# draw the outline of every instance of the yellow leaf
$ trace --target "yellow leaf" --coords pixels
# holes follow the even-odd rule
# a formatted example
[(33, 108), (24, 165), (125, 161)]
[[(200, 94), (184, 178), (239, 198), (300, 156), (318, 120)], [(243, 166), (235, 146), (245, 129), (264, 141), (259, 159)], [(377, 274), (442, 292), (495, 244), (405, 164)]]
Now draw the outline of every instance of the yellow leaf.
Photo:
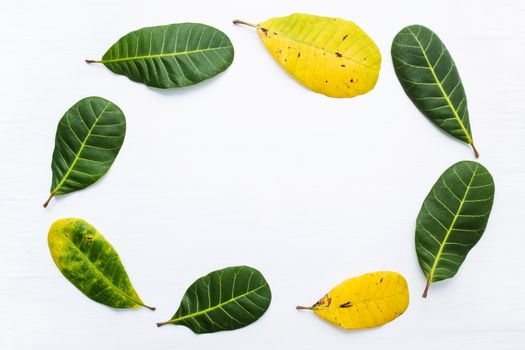
[(297, 309), (305, 309), (312, 310), (320, 317), (343, 328), (352, 329), (370, 328), (380, 326), (395, 319), (407, 309), (409, 302), (409, 295), (407, 283), (403, 276), (395, 272), (384, 271), (371, 273), (349, 279), (338, 285), (311, 307), (298, 306)]
[(381, 56), (378, 48), (371, 38), (359, 27), (355, 23), (337, 18), (323, 17), (297, 13), (289, 16), (273, 18), (257, 25), (237, 20), (233, 22), (256, 27), (259, 35), (265, 46), (275, 59), (291, 74), (300, 82), (314, 91), (332, 97), (351, 97), (369, 92), (375, 85), (378, 78), (381, 62)]

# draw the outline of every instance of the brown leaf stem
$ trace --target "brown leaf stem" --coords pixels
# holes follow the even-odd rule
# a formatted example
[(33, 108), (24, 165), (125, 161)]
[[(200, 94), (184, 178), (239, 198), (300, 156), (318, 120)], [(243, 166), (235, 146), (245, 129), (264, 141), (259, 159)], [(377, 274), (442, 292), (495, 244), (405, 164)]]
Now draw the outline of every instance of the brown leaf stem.
[(430, 279), (432, 278), (430, 276), (427, 280), (427, 281), (424, 291), (422, 295), (423, 298), (427, 298), (428, 291), (431, 283)]
[(46, 201), (43, 205), (44, 208), (47, 208), (48, 205), (53, 197), (54, 197), (55, 193), (52, 192)]
[(479, 153), (476, 148), (473, 142), (470, 144), (474, 152), (476, 158), (479, 158)]
[(160, 327), (171, 323), (171, 319), (170, 321), (160, 322), (156, 323), (157, 327)]
[(236, 20), (238, 19), (234, 20), (233, 19), (233, 24), (240, 24), (245, 25), (256, 28), (260, 27), (258, 25), (247, 22), (240, 20)]
[(312, 310), (312, 307), (300, 306), (296, 306), (296, 309), (299, 310)]

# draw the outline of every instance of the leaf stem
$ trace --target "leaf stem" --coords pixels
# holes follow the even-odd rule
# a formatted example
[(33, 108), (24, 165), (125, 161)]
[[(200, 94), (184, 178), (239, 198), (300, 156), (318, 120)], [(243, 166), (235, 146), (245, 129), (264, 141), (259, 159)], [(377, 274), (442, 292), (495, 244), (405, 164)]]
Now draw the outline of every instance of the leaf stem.
[(479, 158), (479, 153), (476, 148), (473, 142), (471, 143), (470, 144), (474, 152), (476, 158)]
[(144, 305), (141, 305), (153, 311), (157, 310), (156, 309), (156, 307), (154, 307), (142, 304)]
[(55, 193), (53, 192), (52, 192), (46, 201), (43, 205), (44, 208), (47, 208), (48, 205), (53, 197), (54, 197)]
[(432, 278), (430, 276), (427, 280), (427, 281), (424, 291), (422, 295), (423, 298), (427, 298), (428, 291), (431, 283), (430, 279)]
[(169, 324), (171, 324), (172, 320), (168, 320), (170, 321), (160, 322), (156, 323), (157, 327), (159, 327)]
[(299, 310), (312, 310), (312, 307), (300, 306), (296, 306), (296, 309)]
[(101, 63), (100, 61), (87, 59), (84, 61), (89, 64), (97, 63)]
[(240, 20), (239, 20), (235, 19), (237, 20), (233, 20), (233, 24), (240, 24), (249, 26), (254, 28), (258, 28), (259, 27), (258, 25), (247, 22)]

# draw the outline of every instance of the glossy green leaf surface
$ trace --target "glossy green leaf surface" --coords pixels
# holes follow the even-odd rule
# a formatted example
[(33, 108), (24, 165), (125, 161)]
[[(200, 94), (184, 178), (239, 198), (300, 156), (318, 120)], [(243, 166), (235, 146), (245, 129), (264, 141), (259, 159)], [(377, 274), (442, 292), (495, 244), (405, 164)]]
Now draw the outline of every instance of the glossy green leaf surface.
[(448, 50), (438, 36), (432, 30), (420, 25), (411, 25), (401, 30), (394, 38), (391, 49), (391, 53), (396, 74), (403, 88), (408, 96), (420, 111), (436, 125), (447, 133), (460, 140), (471, 145), (477, 158), (479, 156), (475, 147), (471, 131), (465, 91), (457, 68)]
[(58, 220), (52, 224), (48, 236), (48, 244), (54, 262), (63, 275), (84, 294), (91, 299), (100, 303), (116, 308), (136, 308), (143, 306), (151, 309), (155, 309), (145, 305), (134, 289), (117, 253), (108, 241), (91, 224), (81, 219), (70, 218)]
[(450, 278), (455, 275), (471, 249), (479, 241), (485, 230), (492, 207), (495, 189), (493, 179), (487, 169), (477, 162), (469, 161), (463, 161), (455, 164), (446, 170), (437, 181), (424, 201), (417, 219), (415, 238), (416, 251), (419, 263), (427, 279), (427, 284), (423, 296), (426, 297), (430, 283)]
[(149, 86), (165, 89), (192, 85), (213, 77), (227, 69), (232, 63), (234, 56), (234, 51), (232, 43), (226, 35), (217, 29), (207, 25), (196, 23), (182, 23), (143, 28), (129, 33), (117, 41), (103, 56), (100, 61), (87, 60), (88, 63), (102, 63), (114, 73), (127, 76), (130, 80), (143, 83)]
[(109, 169), (119, 152), (124, 140), (126, 128), (126, 119), (120, 108), (113, 103), (100, 97), (88, 97), (79, 101), (69, 109), (61, 119), (57, 128), (55, 143), (51, 166), (52, 170), (52, 182), (49, 200), (44, 204), (45, 208), (53, 196), (65, 194), (86, 188), (102, 177)]
[(187, 290), (182, 299), (179, 309), (169, 321), (158, 323), (157, 325), (173, 324), (186, 326), (196, 333), (209, 333), (236, 329), (244, 327), (254, 322), (262, 316), (269, 307), (271, 300), (271, 292), (268, 284), (261, 273), (256, 269), (246, 266), (236, 266), (215, 271), (196, 280)]

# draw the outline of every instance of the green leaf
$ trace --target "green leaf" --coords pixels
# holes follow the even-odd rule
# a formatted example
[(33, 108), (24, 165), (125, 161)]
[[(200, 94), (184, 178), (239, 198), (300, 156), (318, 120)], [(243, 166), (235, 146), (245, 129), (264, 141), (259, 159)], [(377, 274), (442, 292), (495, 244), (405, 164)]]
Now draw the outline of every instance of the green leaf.
[(155, 308), (145, 305), (134, 289), (123, 266), (117, 253), (108, 241), (92, 225), (81, 219), (70, 218), (59, 220), (53, 223), (49, 231), (48, 238), (49, 249), (56, 265), (63, 275), (84, 294), (91, 299), (100, 303), (116, 308), (137, 308), (141, 306), (154, 310)]
[(271, 292), (268, 284), (261, 273), (256, 269), (246, 266), (237, 266), (215, 271), (195, 281), (187, 290), (182, 299), (179, 309), (169, 321), (157, 323), (158, 327), (168, 324), (182, 325), (188, 327), (195, 333), (209, 333), (236, 329), (244, 327), (254, 322), (262, 316), (269, 306), (271, 299)]
[(125, 137), (126, 121), (123, 113), (120, 108), (111, 102), (100, 97), (88, 97), (79, 101), (68, 110), (58, 124), (52, 161), (52, 177), (51, 194), (44, 204), (46, 208), (54, 195), (61, 195), (83, 189), (94, 183), (107, 172), (119, 152)]
[(150, 86), (164, 89), (192, 85), (215, 76), (228, 68), (233, 61), (234, 51), (232, 44), (227, 36), (217, 29), (207, 25), (196, 23), (182, 23), (143, 28), (129, 33), (117, 41), (104, 55), (100, 61), (86, 60), (87, 63), (102, 63), (109, 69), (115, 73), (126, 76), (133, 81), (140, 82)]
[(401, 30), (394, 38), (391, 49), (391, 53), (396, 74), (403, 88), (408, 96), (420, 111), (436, 125), (447, 133), (460, 140), (471, 145), (477, 159), (479, 155), (474, 145), (470, 126), (466, 95), (458, 70), (449, 52), (444, 44), (434, 32), (422, 25), (411, 25)]
[(446, 170), (437, 181), (424, 201), (417, 219), (415, 238), (416, 250), (419, 263), (427, 279), (427, 284), (422, 297), (427, 297), (428, 289), (431, 283), (453, 277), (457, 272), (472, 247), (479, 241), (485, 230), (492, 207), (495, 189), (493, 179), (487, 169), (477, 162), (469, 161), (463, 161), (455, 164)]

